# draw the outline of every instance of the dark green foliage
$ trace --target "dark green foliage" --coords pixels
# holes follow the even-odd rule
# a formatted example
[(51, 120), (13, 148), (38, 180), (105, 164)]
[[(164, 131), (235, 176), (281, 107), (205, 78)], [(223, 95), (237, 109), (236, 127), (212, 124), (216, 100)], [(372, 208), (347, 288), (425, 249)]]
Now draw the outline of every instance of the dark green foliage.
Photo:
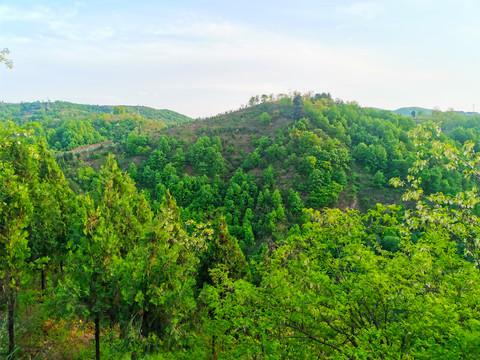
[(237, 239), (230, 235), (227, 224), (224, 217), (220, 216), (217, 220), (217, 229), (213, 236), (213, 238), (202, 258), (198, 275), (197, 287), (202, 288), (205, 283), (213, 285), (212, 272), (218, 269), (227, 270), (230, 278), (234, 280), (244, 279), (249, 281), (250, 275), (248, 266), (243, 253), (240, 248)]
[(0, 343), (0, 353), (6, 357), (17, 351), (15, 337), (15, 333), (24, 328), (15, 324), (15, 314), (18, 309), (18, 300), (28, 297), (25, 285), (31, 275), (31, 270), (36, 271), (39, 275), (42, 292), (46, 289), (46, 273), (49, 268), (59, 268), (66, 255), (67, 236), (72, 234), (70, 230), (75, 222), (73, 218), (75, 205), (73, 195), (68, 187), (63, 175), (47, 149), (44, 138), (35, 139), (32, 133), (24, 128), (18, 128), (11, 122), (5, 127), (0, 123), (0, 272), (0, 279), (5, 297), (1, 296), (0, 310), (5, 304), (8, 313), (5, 317), (8, 323), (8, 348)]
[(386, 250), (391, 252), (395, 252), (399, 250), (400, 240), (398, 237), (392, 236), (386, 236), (381, 239), (380, 240), (380, 245), (383, 250)]
[(148, 350), (148, 344), (152, 338), (165, 339), (170, 338), (173, 342), (178, 341), (182, 334), (184, 326), (195, 307), (194, 289), (196, 269), (198, 262), (197, 252), (204, 247), (205, 236), (209, 234), (203, 225), (197, 225), (191, 222), (188, 224), (193, 235), (189, 234), (180, 219), (179, 210), (173, 198), (167, 193), (158, 212), (145, 229), (149, 231), (134, 244), (116, 269), (122, 296), (123, 327), (128, 335), (127, 339), (144, 347), (143, 351)]
[(269, 125), (272, 118), (272, 116), (266, 112), (263, 112), (260, 117), (259, 122), (260, 120), (260, 124), (265, 125), (263, 126)]

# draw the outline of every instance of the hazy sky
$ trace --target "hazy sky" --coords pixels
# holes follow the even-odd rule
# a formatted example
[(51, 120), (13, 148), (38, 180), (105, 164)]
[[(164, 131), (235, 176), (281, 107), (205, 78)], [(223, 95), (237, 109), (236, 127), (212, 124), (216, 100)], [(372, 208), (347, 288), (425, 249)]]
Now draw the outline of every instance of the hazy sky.
[(13, 71), (0, 67), (0, 99), (7, 102), (61, 100), (81, 103), (139, 105), (170, 109), (194, 117), (208, 116), (237, 108), (255, 94), (286, 93), (293, 91), (330, 92), (334, 98), (357, 102), (361, 105), (392, 109), (407, 106), (439, 107), (443, 110), (452, 107), (456, 110), (480, 110), (480, 0), (404, 0), (386, 1), (300, 0), (254, 1), (200, 0), (144, 1), (140, 0), (30, 1), (0, 1), (0, 48), (9, 47), (14, 65)]

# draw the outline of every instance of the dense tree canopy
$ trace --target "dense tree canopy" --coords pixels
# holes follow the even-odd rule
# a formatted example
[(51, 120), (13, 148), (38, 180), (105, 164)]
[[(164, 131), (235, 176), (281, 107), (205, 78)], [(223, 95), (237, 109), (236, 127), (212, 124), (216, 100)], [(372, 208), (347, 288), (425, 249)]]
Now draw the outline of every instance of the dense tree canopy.
[[(128, 107), (91, 108), (63, 103), (3, 104), (0, 115), (0, 356), (6, 358), (259, 359), (391, 359), (445, 359), (476, 358), (480, 355), (479, 332), (480, 247), (478, 243), (480, 162), (476, 144), (478, 119), (450, 112), (408, 117), (332, 99), (329, 94), (297, 94), (256, 96), (241, 110), (171, 128), (155, 123), (148, 109), (138, 109), (137, 115)], [(84, 152), (67, 150), (105, 140), (115, 141), (112, 147)]]

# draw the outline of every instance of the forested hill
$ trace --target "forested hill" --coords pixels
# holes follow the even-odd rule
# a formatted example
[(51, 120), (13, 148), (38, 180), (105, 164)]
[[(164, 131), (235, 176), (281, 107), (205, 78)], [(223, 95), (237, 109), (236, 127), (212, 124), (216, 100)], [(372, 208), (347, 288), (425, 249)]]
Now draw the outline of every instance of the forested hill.
[[(230, 233), (235, 236), (248, 257), (262, 253), (269, 241), (277, 241), (302, 224), (302, 208), (322, 209), (326, 207), (351, 208), (366, 211), (377, 203), (392, 204), (400, 202), (402, 192), (389, 184), (389, 179), (395, 177), (405, 178), (416, 157), (412, 141), (407, 134), (416, 127), (416, 120), (422, 122), (430, 120), (441, 123), (448, 137), (459, 146), (467, 140), (479, 140), (478, 118), (466, 118), (456, 113), (437, 112), (417, 118), (405, 117), (388, 111), (361, 107), (356, 104), (334, 100), (326, 93), (314, 95), (302, 95), (270, 97), (253, 97), (249, 106), (217, 116), (151, 132), (136, 129), (129, 134), (123, 146), (111, 149), (98, 150), (80, 155), (64, 154), (59, 161), (73, 188), (79, 191), (89, 191), (95, 183), (97, 174), (108, 152), (114, 152), (120, 165), (127, 170), (140, 188), (146, 190), (153, 205), (159, 204), (168, 191), (176, 199), (183, 220), (205, 221), (219, 212), (225, 214)], [(440, 191), (452, 196), (469, 185), (470, 181), (437, 167), (422, 170), (423, 187), (428, 194)]]
[[(101, 113), (82, 105), (34, 103), (27, 106), (3, 104), (0, 133), (0, 358), (97, 359), (371, 359), (439, 359), (478, 358), (480, 354), (480, 289), (480, 193), (480, 117), (433, 110), (432, 115), (406, 116), (332, 99), (328, 93), (295, 95), (255, 96), (241, 109), (213, 117), (166, 127), (163, 122), (118, 106)], [(86, 146), (106, 140), (109, 147)], [(82, 145), (84, 151), (69, 151)]]
[(62, 101), (48, 102), (26, 102), (15, 104), (1, 102), (0, 107), (0, 122), (12, 121), (19, 125), (35, 122), (39, 124), (51, 148), (55, 150), (67, 150), (104, 141), (125, 142), (127, 134), (139, 127), (145, 131), (155, 131), (163, 127), (181, 124), (192, 121), (192, 119), (170, 110), (158, 110), (142, 106), (107, 106), (76, 104)]

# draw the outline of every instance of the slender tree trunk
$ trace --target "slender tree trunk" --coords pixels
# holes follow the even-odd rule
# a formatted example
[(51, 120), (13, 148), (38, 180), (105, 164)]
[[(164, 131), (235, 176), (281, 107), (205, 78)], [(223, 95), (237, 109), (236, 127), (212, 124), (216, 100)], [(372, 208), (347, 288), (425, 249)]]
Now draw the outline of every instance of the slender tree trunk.
[(216, 359), (215, 343), (215, 339), (216, 339), (215, 335), (212, 335), (212, 359)]
[(97, 316), (94, 321), (95, 327), (95, 358), (96, 360), (100, 360), (100, 330), (99, 317)]
[(15, 289), (11, 287), (11, 284), (8, 284), (8, 293), (9, 291), (8, 298), (9, 296), (8, 303), (8, 324), (9, 344), (9, 348), (8, 352), (10, 356), (11, 355), (12, 360), (14, 356), (13, 353), (15, 349), (14, 324), (14, 318), (15, 296)]
[(46, 276), (45, 271), (42, 267), (41, 272), (41, 286), (42, 294), (45, 290), (46, 286)]

